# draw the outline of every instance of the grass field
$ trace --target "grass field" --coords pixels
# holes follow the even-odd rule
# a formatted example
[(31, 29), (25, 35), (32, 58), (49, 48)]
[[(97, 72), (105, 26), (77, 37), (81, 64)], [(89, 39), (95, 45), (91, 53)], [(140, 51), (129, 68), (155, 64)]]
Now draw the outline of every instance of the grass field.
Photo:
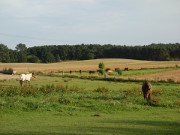
[[(151, 135), (149, 134), (169, 135), (180, 134), (180, 84), (173, 81), (156, 81), (152, 82), (153, 89), (151, 105), (147, 105), (142, 95), (141, 88), (143, 81), (133, 81), (128, 79), (124, 81), (113, 79), (107, 81), (103, 76), (98, 77), (98, 75), (89, 75), (86, 71), (81, 75), (77, 72), (72, 74), (79, 77), (73, 77), (68, 75), (63, 77), (60, 73), (53, 72), (49, 74), (42, 74), (37, 76), (31, 80), (31, 86), (20, 87), (18, 79), (4, 79), (0, 80), (0, 134), (7, 135), (28, 135), (32, 134), (45, 135), (63, 134), (77, 135), (81, 134), (96, 135), (113, 134), (111, 135), (122, 134), (127, 135), (138, 134), (136, 135), (144, 134)], [(122, 77), (129, 77), (146, 75), (150, 76), (155, 74), (171, 72), (177, 72), (175, 66), (171, 68), (131, 70), (127, 71), (124, 71)], [(80, 76), (88, 76), (91, 78), (83, 79)], [(112, 78), (115, 76), (109, 75), (107, 76)], [(21, 67), (17, 63), (16, 67)], [(97, 78), (93, 78), (93, 76), (97, 76)], [(115, 77), (119, 78), (116, 74)]]
[(138, 111), (134, 112), (124, 111), (117, 114), (100, 114), (100, 117), (90, 116), (94, 113), (90, 113), (85, 115), (81, 113), (80, 115), (76, 116), (64, 116), (56, 112), (47, 112), (43, 113), (31, 112), (25, 112), (17, 114), (6, 114), (1, 117), (0, 126), (0, 134), (7, 135), (46, 135), (44, 134), (51, 135), (85, 135), (83, 134), (90, 135), (97, 135), (101, 134), (109, 135), (113, 134), (114, 135), (139, 135), (143, 134), (152, 135), (152, 134), (167, 135), (171, 134), (174, 135), (180, 133), (180, 125), (179, 110), (155, 109), (157, 110), (145, 111)]

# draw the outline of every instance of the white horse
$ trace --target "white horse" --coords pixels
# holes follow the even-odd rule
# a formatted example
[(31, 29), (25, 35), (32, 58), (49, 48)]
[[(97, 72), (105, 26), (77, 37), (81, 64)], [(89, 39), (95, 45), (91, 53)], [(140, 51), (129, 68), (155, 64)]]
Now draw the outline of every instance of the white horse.
[(23, 83), (23, 81), (26, 81), (26, 85), (28, 80), (30, 86), (30, 81), (31, 77), (34, 77), (35, 79), (35, 77), (34, 73), (29, 73), (31, 74), (21, 74), (19, 77), (21, 87)]

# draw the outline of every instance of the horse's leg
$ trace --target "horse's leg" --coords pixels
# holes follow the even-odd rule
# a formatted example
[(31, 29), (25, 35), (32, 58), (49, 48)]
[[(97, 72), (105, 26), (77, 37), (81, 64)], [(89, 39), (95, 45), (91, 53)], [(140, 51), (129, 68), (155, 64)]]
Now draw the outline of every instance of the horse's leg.
[(23, 81), (21, 79), (20, 82), (20, 86), (22, 86)]
[(147, 95), (146, 99), (147, 97), (147, 103), (150, 104), (151, 104), (150, 99), (151, 99), (151, 95), (148, 91)]
[(144, 95), (144, 100), (146, 98), (145, 95), (146, 94), (142, 94)]
[(148, 100), (151, 106), (151, 93), (149, 93)]
[(148, 103), (149, 93), (146, 93), (146, 97), (147, 105), (149, 102)]

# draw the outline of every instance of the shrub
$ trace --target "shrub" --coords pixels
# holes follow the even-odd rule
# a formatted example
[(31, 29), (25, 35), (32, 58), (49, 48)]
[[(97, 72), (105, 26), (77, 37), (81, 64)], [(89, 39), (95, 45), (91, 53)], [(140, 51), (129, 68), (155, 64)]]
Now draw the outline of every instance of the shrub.
[(122, 75), (122, 71), (119, 69), (118, 69), (115, 71), (119, 74), (117, 75)]
[(105, 72), (103, 69), (100, 69), (99, 72), (102, 76)]
[(104, 69), (105, 67), (104, 63), (102, 61), (101, 63), (100, 61), (99, 66), (100, 69)]

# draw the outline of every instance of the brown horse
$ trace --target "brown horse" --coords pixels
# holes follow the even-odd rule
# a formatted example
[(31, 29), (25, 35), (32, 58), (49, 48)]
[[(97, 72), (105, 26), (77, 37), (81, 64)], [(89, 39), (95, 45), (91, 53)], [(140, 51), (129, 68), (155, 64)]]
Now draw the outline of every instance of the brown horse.
[(151, 83), (146, 81), (147, 82), (144, 82), (142, 86), (142, 90), (144, 98), (145, 100), (146, 98), (148, 105), (150, 103), (152, 91), (152, 87)]

